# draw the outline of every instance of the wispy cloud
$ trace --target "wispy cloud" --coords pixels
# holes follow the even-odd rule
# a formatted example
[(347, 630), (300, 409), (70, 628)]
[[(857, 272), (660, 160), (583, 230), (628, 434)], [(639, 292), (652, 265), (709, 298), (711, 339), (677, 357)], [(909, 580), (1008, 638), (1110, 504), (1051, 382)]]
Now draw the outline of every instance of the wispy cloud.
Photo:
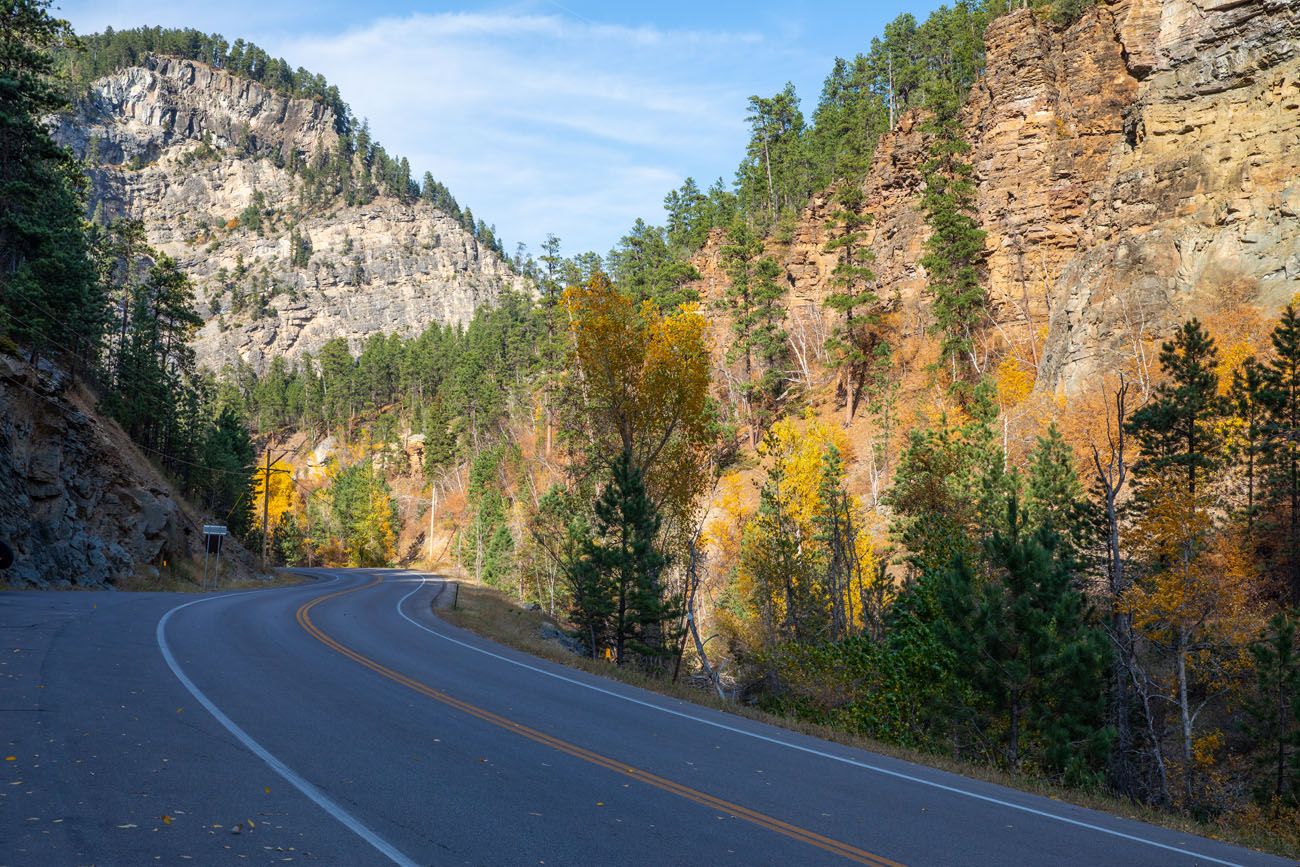
[(495, 222), (509, 244), (521, 240), (534, 247), (551, 231), (560, 235), (569, 249), (607, 249), (638, 215), (658, 220), (662, 196), (696, 166), (726, 165), (740, 153), (745, 86), (737, 83), (736, 68), (753, 66), (764, 41), (755, 33), (674, 30), (593, 23), (571, 15), (516, 12), (422, 14), (384, 18), (336, 35), (311, 35), (283, 40), (275, 48), (295, 63), (321, 71), (338, 84), (358, 115), (369, 118), (373, 132), (391, 152), (410, 155), (414, 168), (431, 170), (479, 214)]
[[(198, 5), (154, 0), (57, 0), (80, 32), (148, 25), (189, 26), (255, 41), (267, 50), (330, 79), (391, 153), (408, 156), (416, 172), (430, 171), (478, 215), (495, 224), (509, 245), (521, 240), (535, 249), (549, 231), (562, 236), (567, 250), (607, 250), (638, 216), (659, 222), (663, 194), (691, 174), (705, 186), (720, 174), (729, 179), (744, 146), (744, 100), (752, 93), (775, 92), (785, 80), (815, 70), (817, 84), (828, 63), (821, 48), (811, 53), (771, 34), (784, 32), (782, 24), (742, 3), (734, 14), (708, 6), (672, 5), (635, 11), (574, 0), (462, 0), (468, 11), (410, 12), (407, 0), (319, 0), (315, 3), (236, 0)], [(473, 8), (484, 1), (515, 4)], [(746, 21), (760, 31), (731, 24)]]

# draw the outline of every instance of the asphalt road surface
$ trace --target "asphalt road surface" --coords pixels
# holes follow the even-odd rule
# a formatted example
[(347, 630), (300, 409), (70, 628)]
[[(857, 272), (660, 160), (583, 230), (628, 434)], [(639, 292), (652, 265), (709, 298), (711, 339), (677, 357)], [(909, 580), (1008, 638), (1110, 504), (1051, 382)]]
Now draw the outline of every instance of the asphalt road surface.
[(439, 580), (400, 571), (313, 570), (319, 580), (297, 587), (215, 595), (18, 592), (0, 598), (0, 865), (280, 864), (693, 864), (1123, 865), (1286, 864), (1279, 859), (818, 740), (618, 684), (509, 650), (443, 623), (429, 611)]

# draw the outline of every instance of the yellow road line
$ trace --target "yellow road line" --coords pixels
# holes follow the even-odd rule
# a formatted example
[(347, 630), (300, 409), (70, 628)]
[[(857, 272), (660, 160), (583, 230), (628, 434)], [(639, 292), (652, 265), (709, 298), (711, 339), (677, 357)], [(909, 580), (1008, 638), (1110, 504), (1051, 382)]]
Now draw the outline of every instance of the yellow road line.
[(310, 618), (310, 610), (325, 602), (381, 583), (383, 577), (376, 575), (370, 583), (320, 596), (300, 606), (296, 613), (296, 620), (312, 637), (344, 656), (373, 671), (418, 693), (503, 729), (572, 756), (751, 823), (858, 863), (884, 867), (904, 867), (898, 863), (845, 843), (694, 789), (591, 751), (463, 701), (391, 669), (342, 644), (322, 631)]

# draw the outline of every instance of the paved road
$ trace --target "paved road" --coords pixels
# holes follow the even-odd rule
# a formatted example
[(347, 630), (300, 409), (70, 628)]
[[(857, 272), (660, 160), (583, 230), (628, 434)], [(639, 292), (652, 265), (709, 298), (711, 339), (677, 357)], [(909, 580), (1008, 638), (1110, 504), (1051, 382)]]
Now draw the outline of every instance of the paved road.
[(1282, 864), (1288, 862), (806, 737), (627, 687), (520, 654), (449, 626), (428, 611), (439, 581), (396, 571), (315, 570), (318, 581), (299, 587), (212, 596), (106, 593), (0, 593), (0, 834), (0, 865), (237, 863), (388, 864), (1091, 864)]

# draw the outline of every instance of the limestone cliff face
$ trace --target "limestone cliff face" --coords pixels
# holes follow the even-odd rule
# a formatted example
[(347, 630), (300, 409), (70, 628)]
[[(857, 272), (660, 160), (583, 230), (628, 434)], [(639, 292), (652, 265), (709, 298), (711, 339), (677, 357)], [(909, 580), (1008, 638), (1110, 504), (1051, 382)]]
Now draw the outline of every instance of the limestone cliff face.
[[(1039, 387), (1076, 391), (1096, 372), (1131, 359), (1136, 347), (1189, 316), (1214, 314), (1228, 304), (1251, 304), (1270, 316), (1300, 290), (1300, 5), (1290, 0), (1104, 0), (1064, 33), (1024, 10), (998, 19), (988, 30), (987, 72), (971, 93), (963, 118), (977, 178), (979, 220), (987, 235), (989, 286), (997, 339), (1012, 341), (1037, 364)], [(925, 275), (919, 263), (927, 230), (918, 206), (925, 141), (918, 118), (908, 117), (880, 143), (865, 188), (875, 221), (872, 242), (882, 296), (894, 298), (900, 329), (919, 334), (926, 320)], [(790, 244), (776, 249), (788, 269), (793, 307), (812, 311), (824, 296), (834, 258), (822, 252), (829, 204), (824, 197), (811, 202)], [(705, 276), (716, 273), (716, 243), (703, 251), (698, 264)]]
[[(150, 244), (175, 258), (193, 278), (205, 323), (194, 346), (200, 362), (215, 369), (241, 358), (260, 369), (276, 354), (294, 358), (340, 335), (355, 345), (374, 332), (416, 333), (432, 322), (464, 323), (479, 305), (493, 303), (504, 288), (522, 285), (496, 253), (482, 246), (453, 219), (425, 202), (405, 203), (382, 197), (360, 207), (302, 205), (303, 178), (279, 166), (332, 150), (337, 144), (336, 119), (329, 108), (310, 100), (288, 98), (250, 81), (187, 59), (152, 58), (97, 81), (71, 114), (57, 119), (56, 137), (91, 163), (91, 208), (105, 218), (128, 217), (143, 219)], [(254, 221), (239, 219), (250, 207), (259, 214)]]

